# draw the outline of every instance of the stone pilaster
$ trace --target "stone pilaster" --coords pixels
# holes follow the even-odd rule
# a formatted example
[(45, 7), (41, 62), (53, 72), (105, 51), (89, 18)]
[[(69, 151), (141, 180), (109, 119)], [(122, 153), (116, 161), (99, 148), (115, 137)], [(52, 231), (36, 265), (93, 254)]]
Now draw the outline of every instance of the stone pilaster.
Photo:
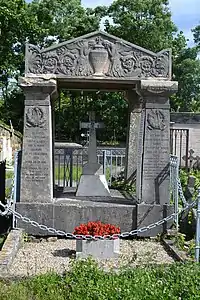
[(141, 202), (143, 203), (138, 206), (138, 220), (140, 220), (137, 226), (144, 226), (150, 224), (152, 220), (160, 220), (163, 216), (163, 205), (169, 205), (170, 195), (169, 178), (170, 141), (170, 113), (169, 96), (176, 92), (178, 87), (177, 82), (165, 81), (142, 80), (137, 87), (138, 94), (142, 96), (145, 106), (145, 117), (143, 143), (143, 154), (141, 167), (142, 173), (142, 179), (141, 184), (139, 181), (139, 187), (141, 187)]
[(40, 78), (27, 78), (20, 78), (20, 85), (24, 92), (25, 96), (24, 126), (22, 160), (21, 177), (21, 185), (20, 202), (35, 203), (52, 202), (53, 198), (53, 152), (52, 129), (52, 122), (51, 99), (56, 90), (56, 81), (52, 79), (47, 80)]
[(126, 161), (125, 174), (125, 178), (127, 181), (131, 181), (135, 179), (137, 175), (138, 159), (139, 141), (141, 141), (141, 135), (143, 134), (142, 113), (142, 100), (141, 96), (138, 95), (135, 90), (131, 90), (126, 92), (126, 99), (128, 103), (128, 127), (127, 132), (126, 153)]

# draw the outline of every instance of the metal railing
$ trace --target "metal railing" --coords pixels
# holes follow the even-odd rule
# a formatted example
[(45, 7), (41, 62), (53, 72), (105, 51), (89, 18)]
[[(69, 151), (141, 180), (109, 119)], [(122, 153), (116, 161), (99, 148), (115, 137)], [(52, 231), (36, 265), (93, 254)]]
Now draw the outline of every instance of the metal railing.
[[(88, 150), (87, 146), (82, 148), (59, 148), (55, 149), (54, 154), (54, 168), (55, 172), (54, 177), (55, 186), (64, 188), (69, 187), (77, 187), (82, 173), (83, 165), (87, 163), (88, 159)], [(120, 176), (120, 174), (124, 171), (125, 165), (125, 148), (103, 148), (98, 147), (97, 150), (97, 162), (103, 166), (103, 171), (106, 176), (107, 181), (109, 186), (111, 186), (114, 179)]]
[[(173, 155), (178, 157), (179, 161), (181, 167), (185, 167), (187, 171), (188, 169), (189, 162), (187, 158), (188, 157), (189, 145), (189, 129), (179, 129), (171, 128), (170, 131), (170, 153)], [(184, 156), (187, 159), (183, 159)]]
[[(191, 203), (187, 203), (183, 193), (182, 187), (180, 182), (179, 173), (179, 162), (178, 157), (171, 155), (170, 160), (170, 178), (172, 197), (174, 205), (174, 213), (166, 217), (147, 226), (140, 228), (135, 229), (129, 232), (124, 232), (120, 234), (117, 234), (105, 236), (77, 235), (52, 228), (46, 226), (28, 218), (22, 215), (15, 211), (15, 205), (16, 191), (15, 193), (16, 185), (16, 181), (17, 171), (15, 171), (15, 175), (13, 182), (13, 187), (10, 198), (5, 205), (1, 200), (0, 203), (0, 215), (4, 216), (6, 215), (13, 214), (13, 219), (19, 219), (26, 223), (28, 223), (35, 227), (37, 227), (42, 230), (47, 231), (52, 234), (56, 234), (60, 236), (64, 236), (68, 238), (75, 239), (85, 239), (87, 240), (106, 239), (125, 238), (123, 237), (133, 236), (146, 231), (150, 230), (167, 222), (174, 219), (177, 230), (179, 218), (178, 217), (183, 211), (188, 210), (196, 206), (197, 208), (196, 238), (195, 247), (195, 258), (196, 262), (199, 262), (200, 246), (200, 187), (198, 190), (198, 195), (196, 200)], [(183, 209), (179, 210), (178, 203), (180, 197), (181, 201), (182, 199)], [(18, 159), (16, 154), (15, 161), (19, 160)], [(15, 165), (15, 170), (17, 169), (17, 162)], [(15, 227), (15, 222), (13, 222), (13, 227)]]

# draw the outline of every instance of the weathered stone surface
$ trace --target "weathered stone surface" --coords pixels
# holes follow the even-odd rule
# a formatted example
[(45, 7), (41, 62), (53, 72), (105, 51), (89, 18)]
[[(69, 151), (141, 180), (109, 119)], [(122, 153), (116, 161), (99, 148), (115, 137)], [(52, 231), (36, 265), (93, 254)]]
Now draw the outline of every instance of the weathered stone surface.
[[(53, 227), (59, 230), (63, 230), (70, 233), (74, 232), (74, 228), (82, 223), (86, 223), (89, 221), (100, 221), (104, 223), (108, 223), (113, 224), (120, 227), (122, 231), (129, 231), (136, 228), (136, 206), (132, 205), (109, 203), (87, 201), (77, 200), (64, 200), (63, 203), (57, 202), (53, 204), (45, 203), (41, 204), (23, 203), (17, 203), (17, 212), (21, 213), (24, 216), (28, 217), (32, 220), (49, 227)], [(17, 226), (24, 229), (28, 233), (34, 235), (39, 235), (43, 236), (48, 235), (53, 236), (50, 232), (41, 230), (37, 227), (32, 226), (20, 220), (17, 221)]]
[(159, 109), (146, 109), (146, 119), (144, 147), (143, 158), (142, 188), (142, 201), (151, 204), (155, 203), (160, 204), (164, 204), (169, 202), (169, 197), (170, 193), (169, 186), (169, 157), (170, 153), (169, 136), (169, 110)]
[(138, 202), (142, 202), (142, 175), (143, 161), (144, 143), (144, 137), (145, 119), (145, 109), (142, 109), (140, 117), (140, 122), (138, 130), (139, 130), (138, 135), (137, 155), (137, 164), (136, 183), (136, 195)]
[(104, 32), (97, 31), (86, 35), (42, 50), (33, 45), (29, 44), (27, 45), (26, 54), (26, 62), (25, 73), (28, 74), (54, 74), (59, 77), (61, 76), (65, 77), (74, 78), (92, 77), (110, 78), (119, 79), (117, 78), (139, 79), (152, 77), (155, 78), (171, 78), (171, 50), (163, 50), (156, 54), (156, 53), (149, 51)]
[(126, 153), (126, 157), (125, 178), (128, 182), (129, 181), (136, 179), (137, 165), (138, 159), (139, 141), (141, 141), (141, 134), (143, 135), (143, 127), (142, 129), (142, 133), (141, 130), (142, 106), (142, 100), (140, 96), (135, 92), (137, 91), (129, 91), (126, 95), (126, 96), (128, 103), (128, 128), (127, 132)]
[(50, 96), (55, 90), (56, 86), (54, 80), (48, 81), (40, 79), (27, 79), (21, 82), (21, 86), (23, 87), (26, 97), (25, 104), (25, 110), (24, 127), (22, 160), (21, 179), (21, 193), (20, 202), (42, 202), (46, 201), (51, 202), (53, 197), (53, 175), (52, 164), (53, 160), (52, 151), (53, 153), (52, 144), (52, 125), (51, 102)]
[[(153, 205), (146, 204), (140, 203), (142, 204), (137, 205), (137, 228), (141, 228), (147, 226), (156, 222), (170, 215), (174, 212), (174, 208), (173, 206), (165, 205), (157, 205), (153, 204)], [(169, 228), (170, 228), (173, 222), (173, 220), (171, 221), (165, 222), (165, 223), (152, 229), (138, 234), (138, 236), (149, 237), (153, 237), (160, 233), (164, 232)]]
[(169, 167), (170, 145), (170, 128), (169, 96), (177, 90), (177, 82), (163, 81), (141, 80), (140, 84), (138, 84), (137, 89), (138, 93), (142, 96), (145, 104), (145, 123), (143, 145), (142, 174), (142, 202), (150, 204), (169, 204)]
[(120, 242), (119, 238), (114, 240), (101, 240), (93, 241), (77, 240), (76, 243), (76, 257), (79, 258), (86, 258), (90, 256), (94, 257), (92, 258), (102, 259), (117, 258), (120, 252)]
[(106, 197), (110, 196), (110, 192), (108, 186), (105, 175), (82, 175), (77, 189), (76, 196), (102, 196)]
[(199, 125), (200, 121), (200, 113), (190, 112), (171, 112), (170, 115), (170, 121), (179, 124), (195, 124)]
[(0, 252), (0, 276), (9, 272), (9, 269), (17, 253), (23, 242), (23, 230), (19, 229), (12, 229), (8, 235)]
[(84, 147), (80, 144), (76, 143), (57, 142), (55, 142), (54, 145), (55, 148), (60, 149), (70, 149), (68, 148), (73, 149), (80, 149)]
[(89, 112), (89, 123), (81, 123), (81, 128), (88, 128), (89, 130), (89, 135), (88, 158), (88, 162), (83, 166), (83, 170), (78, 186), (76, 194), (76, 196), (109, 196), (110, 194), (108, 186), (105, 175), (103, 173), (103, 166), (100, 165), (97, 161), (97, 153), (96, 132), (96, 128), (101, 128), (103, 127), (102, 123), (95, 123), (95, 113), (93, 112)]
[[(44, 203), (32, 203), (28, 203), (20, 202), (16, 204), (16, 211), (21, 214), (21, 215), (29, 218), (32, 220), (49, 227), (53, 227), (54, 223), (54, 214), (53, 205), (49, 203), (45, 203), (48, 201), (44, 199)], [(48, 231), (44, 230), (42, 230), (37, 227), (32, 226), (30, 223), (26, 223), (18, 219), (17, 220), (17, 226), (18, 228), (22, 228), (24, 229), (26, 233), (33, 235), (40, 235), (44, 236), (47, 235), (51, 235)]]

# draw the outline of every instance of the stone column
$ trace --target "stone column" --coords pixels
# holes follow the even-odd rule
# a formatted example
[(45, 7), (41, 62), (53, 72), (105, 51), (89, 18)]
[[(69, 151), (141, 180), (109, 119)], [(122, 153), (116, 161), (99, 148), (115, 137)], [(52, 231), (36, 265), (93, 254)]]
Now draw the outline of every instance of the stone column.
[[(177, 82), (157, 80), (142, 80), (138, 86), (137, 84), (137, 93), (142, 96), (145, 106), (145, 119), (144, 126), (143, 149), (143, 154), (141, 170), (142, 170), (142, 180), (139, 184), (141, 187), (141, 204), (138, 205), (137, 221), (139, 228), (150, 224), (163, 218), (167, 212), (170, 198), (169, 175), (170, 143), (170, 113), (169, 96), (176, 92), (178, 86)], [(162, 231), (161, 225), (152, 231), (154, 235)]]
[(141, 134), (143, 134), (142, 109), (142, 100), (141, 96), (137, 94), (136, 90), (131, 90), (126, 92), (126, 99), (128, 103), (128, 128), (127, 132), (126, 153), (126, 160), (125, 175), (125, 179), (128, 181), (133, 181), (136, 179), (137, 171), (138, 163), (137, 165), (138, 159), (137, 160), (138, 152), (139, 148), (138, 150), (139, 145), (138, 142), (141, 141)]
[(56, 81), (52, 79), (48, 80), (40, 78), (30, 78), (26, 77), (20, 79), (20, 85), (24, 92), (25, 96), (24, 126), (22, 160), (21, 177), (21, 185), (20, 202), (33, 203), (45, 203), (52, 202), (53, 198), (53, 161), (52, 122), (51, 101), (52, 95), (56, 90)]

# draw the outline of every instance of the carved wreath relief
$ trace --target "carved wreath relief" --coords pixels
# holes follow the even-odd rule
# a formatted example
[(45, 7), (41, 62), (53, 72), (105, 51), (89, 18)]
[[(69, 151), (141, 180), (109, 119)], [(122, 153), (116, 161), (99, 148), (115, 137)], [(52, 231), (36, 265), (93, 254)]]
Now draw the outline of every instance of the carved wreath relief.
[(44, 127), (46, 121), (45, 114), (43, 109), (39, 107), (31, 107), (30, 109), (29, 107), (26, 113), (26, 126), (29, 127), (37, 127), (41, 128)]
[(169, 77), (169, 51), (164, 51), (159, 54), (151, 55), (122, 41), (117, 39), (115, 40), (105, 37), (101, 34), (89, 39), (82, 39), (60, 46), (59, 45), (50, 50), (46, 49), (41, 51), (36, 47), (32, 45), (28, 46), (27, 68), (26, 73), (43, 74), (60, 74), (68, 76), (92, 76), (121, 77), (135, 77), (139, 78), (146, 77)]
[(152, 110), (152, 111), (148, 113), (147, 118), (147, 128), (150, 130), (154, 130), (152, 129), (159, 130), (163, 131), (166, 127), (165, 117), (163, 113), (159, 110)]

